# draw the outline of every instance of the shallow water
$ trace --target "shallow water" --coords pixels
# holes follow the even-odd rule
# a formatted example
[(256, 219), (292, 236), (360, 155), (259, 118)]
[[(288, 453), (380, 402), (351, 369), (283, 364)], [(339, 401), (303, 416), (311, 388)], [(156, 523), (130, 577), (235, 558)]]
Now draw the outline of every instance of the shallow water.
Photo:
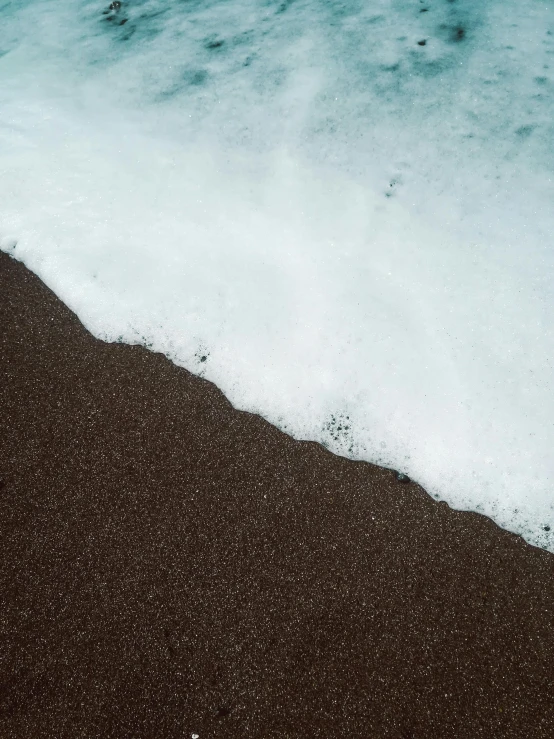
[(258, 412), (294, 436), (319, 440), (335, 452), (401, 469), (452, 506), (481, 511), (533, 543), (554, 550), (553, 391), (554, 10), (534, 2), (395, 1), (366, 3), (266, 2), (86, 2), (77, 7), (60, 0), (33, 1), (0, 6), (0, 247), (26, 263), (70, 306), (93, 333), (110, 341), (142, 342), (218, 384), (236, 406)]

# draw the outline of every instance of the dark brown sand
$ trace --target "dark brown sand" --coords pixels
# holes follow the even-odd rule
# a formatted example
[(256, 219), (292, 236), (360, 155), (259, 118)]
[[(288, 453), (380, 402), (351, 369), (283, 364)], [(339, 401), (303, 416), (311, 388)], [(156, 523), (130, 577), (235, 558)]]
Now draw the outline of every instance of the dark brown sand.
[(0, 737), (108, 737), (293, 738), (326, 737), (418, 739), (554, 738), (554, 558), (475, 514), (455, 512), (432, 500), (417, 484), (400, 484), (390, 471), (337, 458), (315, 444), (294, 441), (258, 417), (236, 411), (215, 387), (140, 347), (104, 344), (90, 336), (71, 312), (21, 264), (0, 253), (0, 534), (1, 538), (0, 685)]

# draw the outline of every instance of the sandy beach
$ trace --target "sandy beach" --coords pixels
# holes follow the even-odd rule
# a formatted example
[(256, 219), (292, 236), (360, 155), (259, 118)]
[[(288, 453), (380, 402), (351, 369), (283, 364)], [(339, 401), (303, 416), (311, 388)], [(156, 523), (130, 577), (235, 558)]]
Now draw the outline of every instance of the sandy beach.
[(338, 737), (373, 739), (552, 739), (554, 735), (554, 557), (476, 514), (459, 512), (431, 499), (416, 483), (398, 481), (393, 471), (336, 457), (317, 444), (292, 440), (259, 417), (235, 410), (216, 387), (141, 347), (104, 343), (91, 336), (75, 317), (24, 265), (0, 252), (0, 577), (0, 737), (224, 738), (247, 739)]

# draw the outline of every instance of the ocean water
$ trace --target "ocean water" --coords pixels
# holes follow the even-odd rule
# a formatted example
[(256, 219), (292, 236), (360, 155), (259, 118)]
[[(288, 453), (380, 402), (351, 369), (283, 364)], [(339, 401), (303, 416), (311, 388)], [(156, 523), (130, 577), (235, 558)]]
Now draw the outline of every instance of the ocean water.
[(110, 1), (9, 0), (0, 4), (0, 246), (38, 274), (99, 338), (146, 345), (217, 384), (237, 407), (257, 412), (296, 438), (317, 440), (339, 454), (400, 469), (453, 507), (480, 511), (532, 543), (554, 551), (554, 278), (554, 3), (532, 0), (382, 0), (341, 2), (308, 0), (144, 0)]

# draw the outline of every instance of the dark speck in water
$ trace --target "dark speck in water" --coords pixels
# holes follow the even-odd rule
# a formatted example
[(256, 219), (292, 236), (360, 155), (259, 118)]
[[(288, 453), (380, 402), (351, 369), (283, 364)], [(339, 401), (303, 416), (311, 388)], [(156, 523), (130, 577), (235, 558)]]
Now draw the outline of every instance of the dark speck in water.
[(528, 138), (533, 132), (534, 128), (534, 126), (530, 125), (524, 125), (515, 130), (516, 135), (524, 139)]
[(465, 30), (462, 26), (458, 26), (453, 29), (451, 39), (452, 37), (452, 41), (456, 42), (460, 42), (464, 39), (466, 34)]

